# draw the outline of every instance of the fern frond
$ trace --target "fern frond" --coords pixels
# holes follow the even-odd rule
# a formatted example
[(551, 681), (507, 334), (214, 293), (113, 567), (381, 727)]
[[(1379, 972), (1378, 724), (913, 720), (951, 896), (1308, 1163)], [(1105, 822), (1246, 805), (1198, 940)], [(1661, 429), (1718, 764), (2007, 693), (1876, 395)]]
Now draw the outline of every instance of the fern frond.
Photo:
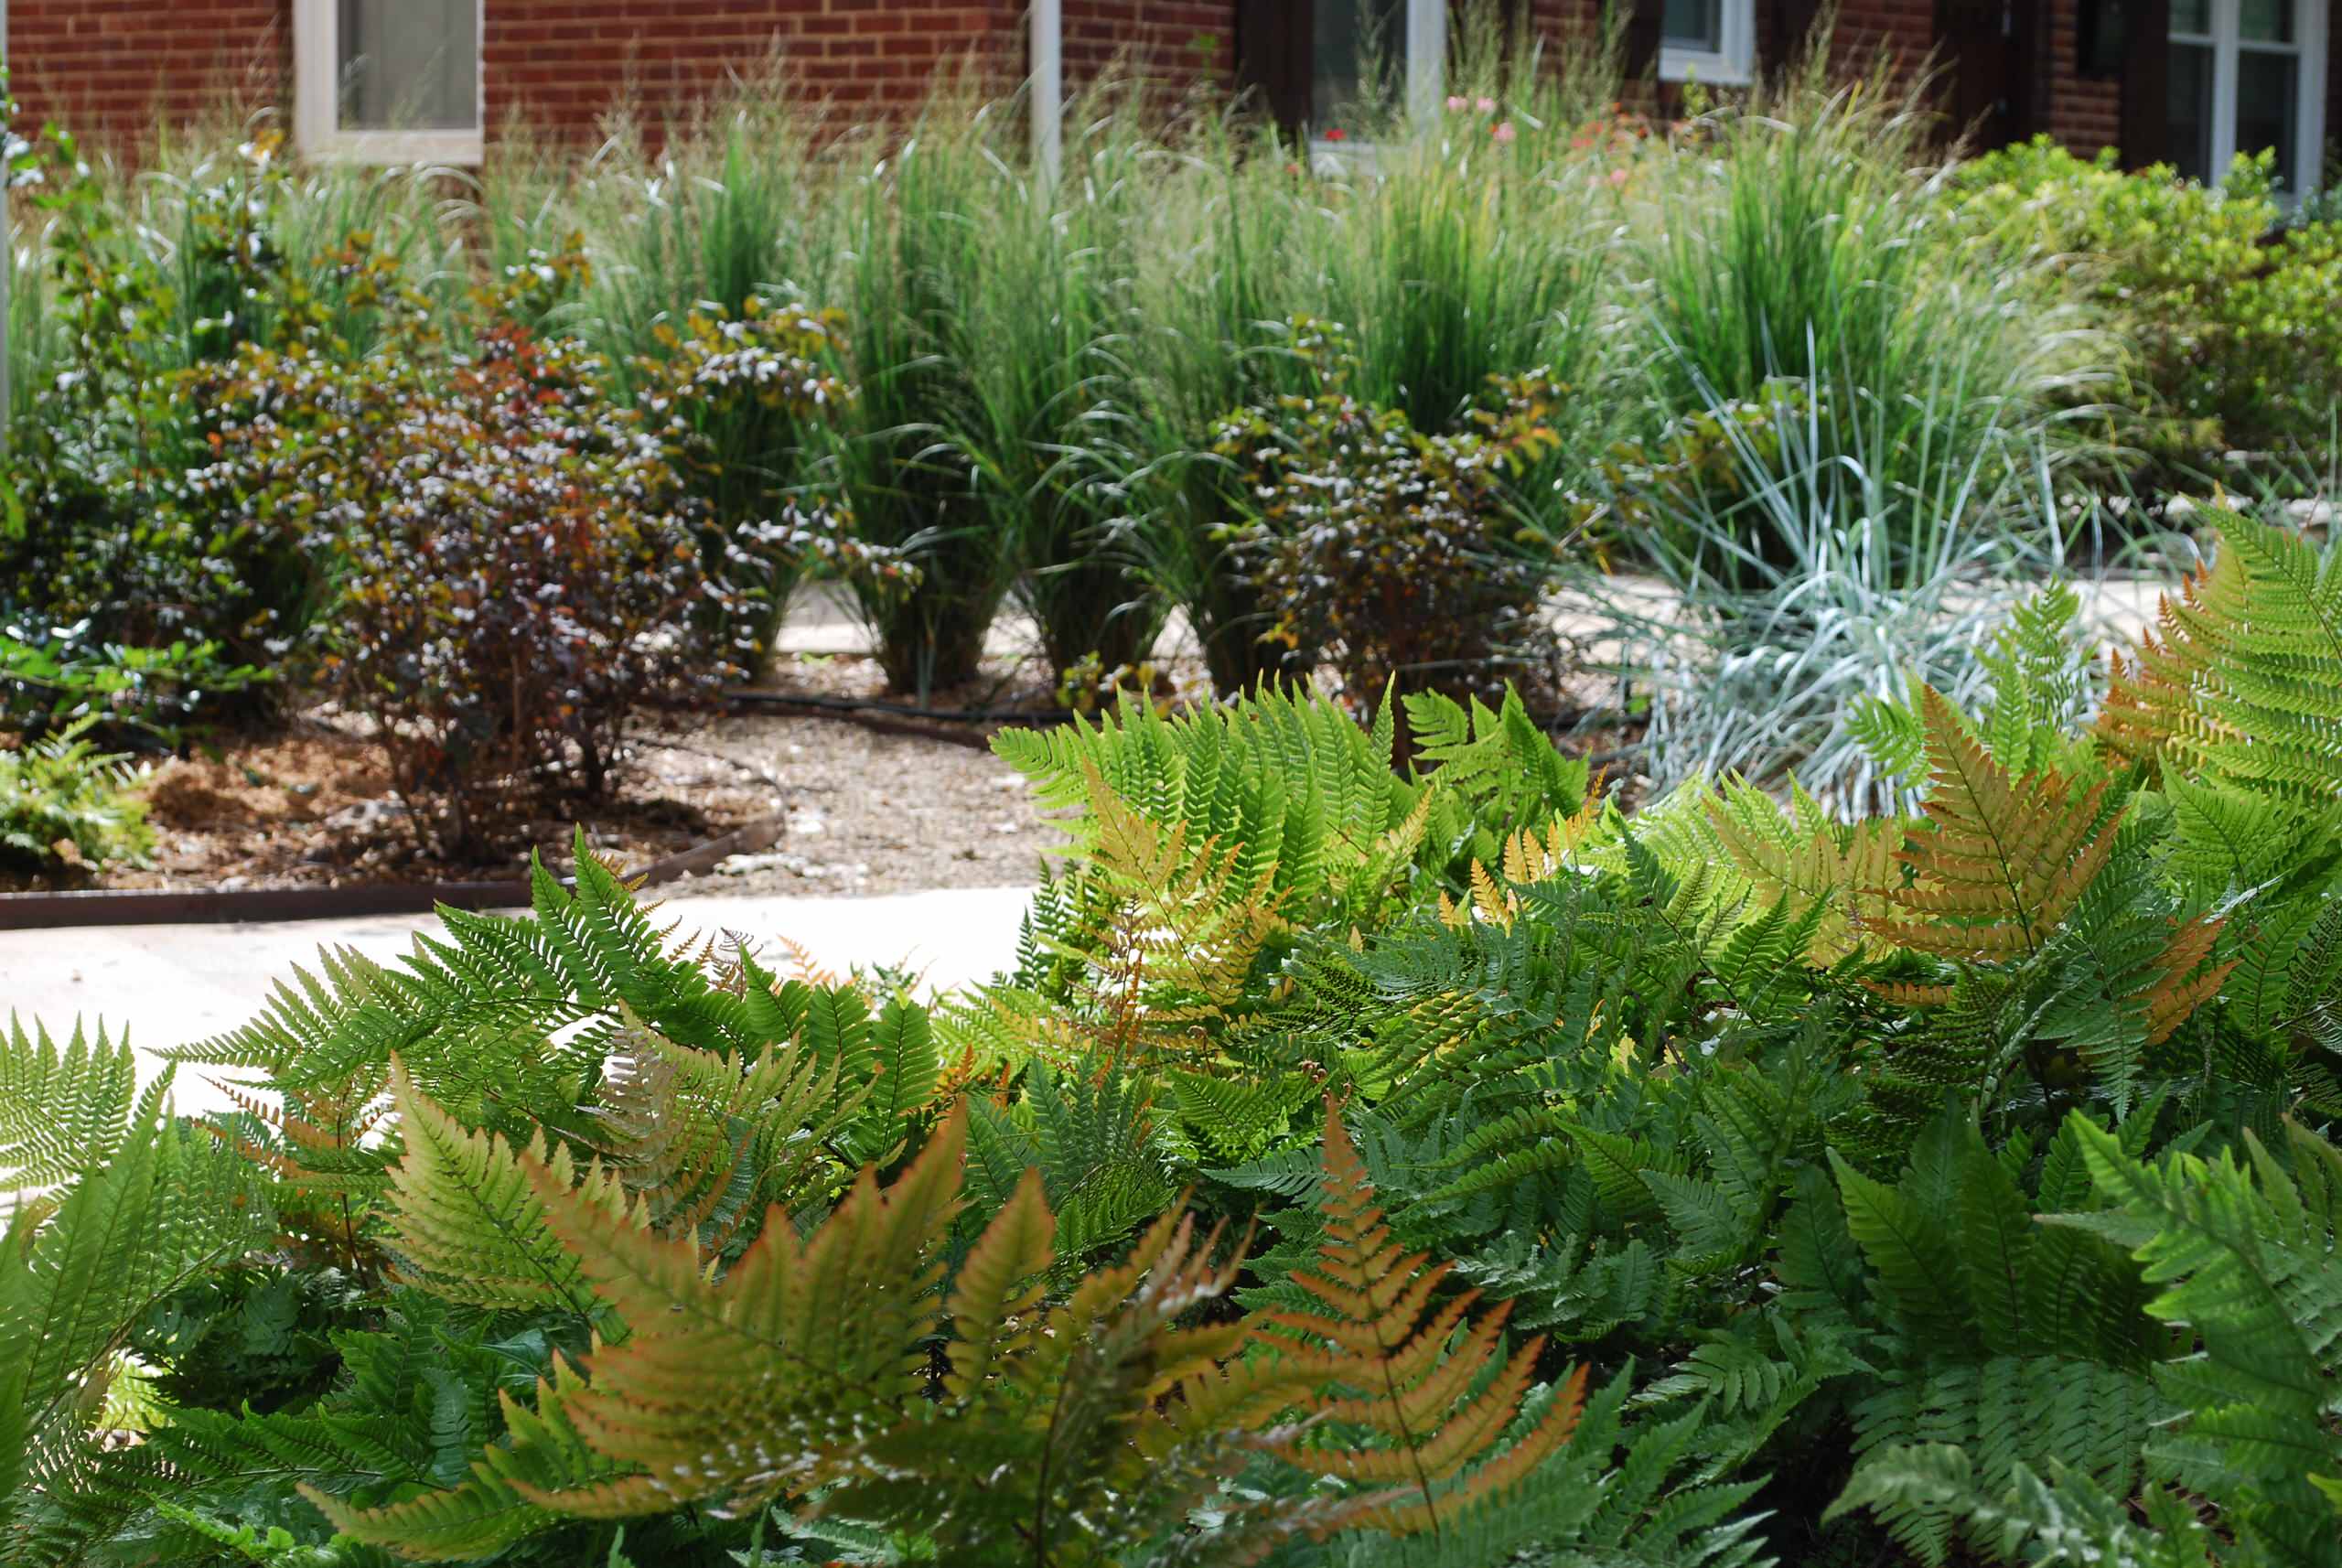
[[(414, 1089), (396, 1058), (392, 1062), (392, 1086), (406, 1154), (392, 1176), (393, 1244), (406, 1262), (409, 1281), (447, 1300), (508, 1309), (553, 1308), (588, 1317), (595, 1303), (574, 1258), (545, 1230), (543, 1208), (535, 1198), (519, 1155), (500, 1138), (467, 1129)], [(565, 1187), (575, 1179), (566, 1148), (547, 1152), (541, 1137), (528, 1151)]]
[(1893, 915), (1888, 892), (1899, 886), (1898, 855), (1905, 840), (1899, 822), (1872, 819), (1845, 826), (1831, 822), (1801, 789), (1795, 790), (1787, 813), (1761, 790), (1736, 781), (1707, 801), (1708, 820), (1721, 846), (1767, 902), (1779, 900), (1793, 918), (1802, 918), (1818, 909), (1805, 957), (1825, 968), (1850, 955), (1875, 950), (1872, 929)]
[(136, 1060), (126, 1037), (111, 1041), (102, 1026), (87, 1035), (78, 1020), (68, 1041), (60, 1047), (37, 1022), (30, 1036), (12, 1012), (5, 1035), (0, 1036), (0, 1195), (62, 1183), (103, 1165), (129, 1134), (126, 1124), (136, 1100)]
[(2080, 790), (2055, 771), (2015, 777), (1986, 753), (1942, 695), (1930, 688), (1922, 693), (1921, 708), (1927, 728), (1931, 785), (1922, 804), (1933, 831), (1915, 835), (1897, 858), (1916, 874), (1914, 886), (1887, 889), (1886, 900), (1911, 918), (1872, 921), (1866, 929), (1900, 947), (1949, 958), (2007, 961), (2037, 952), (2111, 854), (2122, 811), (2105, 810), (2105, 782)]
[(2178, 602), (2165, 596), (2158, 612), (2159, 632), (2144, 635), (2131, 661), (2117, 660), (2098, 733), (2104, 746), (2124, 757), (2166, 754), (2219, 780), (2312, 803), (2329, 802), (2342, 792), (2342, 554), (2236, 512), (2222, 512), (2214, 519), (2221, 539), (2215, 564), (2188, 581)]
[(590, 1386), (564, 1402), (568, 1421), (599, 1455), (642, 1474), (553, 1494), (517, 1478), (514, 1488), (532, 1502), (586, 1515), (615, 1518), (704, 1498), (746, 1504), (811, 1486), (827, 1475), (837, 1436), (857, 1423), (885, 1423), (916, 1390), (923, 1341), (940, 1316), (940, 1245), (956, 1211), (965, 1121), (949, 1117), (906, 1174), (883, 1193), (868, 1170), (808, 1240), (783, 1219), (769, 1223), (723, 1280), (709, 1282), (693, 1240), (654, 1234), (642, 1203), (629, 1203), (613, 1175), (590, 1171), (580, 1187), (545, 1162), (524, 1161), (549, 1227), (628, 1331), (623, 1341), (606, 1340), (585, 1359)]
[(540, 1380), (533, 1411), (500, 1391), (506, 1440), (485, 1449), (458, 1487), (427, 1489), (401, 1502), (363, 1509), (307, 1481), (299, 1489), (343, 1535), (416, 1562), (460, 1562), (492, 1558), (523, 1539), (564, 1523), (572, 1494), (599, 1495), (595, 1490), (622, 1477), (624, 1468), (596, 1453), (568, 1419), (565, 1408), (586, 1386), (574, 1369), (557, 1360), (551, 1379)]
[(131, 1114), (131, 1132), (106, 1164), (81, 1177), (66, 1193), (17, 1209), (0, 1239), (0, 1545), (5, 1543), (28, 1498), (23, 1485), (82, 1440), (82, 1423), (96, 1411), (81, 1403), (87, 1379), (111, 1356), (133, 1324), (167, 1296), (204, 1273), (267, 1241), (274, 1226), (263, 1187), (248, 1164), (202, 1133), (167, 1119), (158, 1086), (148, 1088)]
[(1584, 1372), (1575, 1373), (1532, 1428), (1492, 1459), (1484, 1457), (1506, 1435), (1528, 1391), (1542, 1337), (1503, 1356), (1504, 1304), (1472, 1318), (1473, 1292), (1434, 1305), (1434, 1298), (1451, 1266), (1402, 1252), (1390, 1234), (1358, 1154), (1330, 1099), (1327, 1108), (1322, 1207), (1326, 1236), (1316, 1262), (1295, 1270), (1292, 1282), (1314, 1299), (1312, 1311), (1268, 1311), (1262, 1340), (1284, 1363), (1338, 1391), (1312, 1408), (1334, 1423), (1362, 1428), (1380, 1441), (1371, 1449), (1338, 1448), (1296, 1436), (1273, 1445), (1281, 1459), (1313, 1473), (1403, 1494), (1364, 1512), (1360, 1522), (1401, 1535), (1434, 1531), (1513, 1487), (1567, 1439), (1583, 1400)]

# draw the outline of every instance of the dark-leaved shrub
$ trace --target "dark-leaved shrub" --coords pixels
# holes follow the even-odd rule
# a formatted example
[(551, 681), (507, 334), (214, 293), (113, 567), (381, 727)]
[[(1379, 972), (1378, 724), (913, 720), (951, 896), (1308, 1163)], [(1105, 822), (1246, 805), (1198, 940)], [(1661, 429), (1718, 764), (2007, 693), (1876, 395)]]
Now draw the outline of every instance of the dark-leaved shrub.
[(1367, 406), (1342, 389), (1338, 368), (1316, 395), (1290, 397), (1230, 416), (1215, 431), (1215, 450), (1244, 471), (1253, 515), (1239, 533), (1238, 553), (1268, 622), (1262, 637), (1281, 648), (1286, 671), (1299, 675), (1323, 664), (1338, 674), (1350, 708), (1370, 714), (1389, 688), (1498, 699), (1508, 682), (1533, 681), (1551, 665), (1552, 634), (1537, 612), (1551, 564), (1550, 550), (1530, 541), (1506, 483), (1549, 454), (1557, 441), (1549, 424), (1561, 389), (1539, 373), (1496, 381), (1494, 405), (1469, 416), (1477, 428), (1454, 435), (1418, 433), (1401, 411)]
[(707, 516), (638, 418), (604, 392), (601, 363), (575, 346), (508, 326), (490, 330), (476, 357), (439, 373), (405, 360), (350, 371), (312, 353), (248, 350), (218, 389), (237, 415), (220, 434), (223, 456), (200, 482), (295, 532), (338, 597), (315, 675), (325, 694), (375, 721), (400, 794), (428, 813), (433, 832), (448, 847), (477, 851), (523, 804), (550, 788), (600, 795), (633, 725), (647, 710), (704, 693), (733, 672), (711, 628), (721, 624), (726, 592), (702, 566), (700, 538)]
[(835, 371), (843, 320), (836, 313), (770, 306), (753, 295), (739, 316), (694, 312), (679, 330), (662, 322), (652, 332), (662, 352), (638, 361), (639, 401), (650, 425), (667, 438), (673, 467), (714, 512), (703, 539), (703, 563), (709, 576), (725, 580), (734, 590), (714, 623), (738, 661), (752, 668), (769, 647), (807, 555), (790, 541), (827, 521), (825, 510), (790, 494), (806, 440), (815, 426), (829, 423), (854, 393)]

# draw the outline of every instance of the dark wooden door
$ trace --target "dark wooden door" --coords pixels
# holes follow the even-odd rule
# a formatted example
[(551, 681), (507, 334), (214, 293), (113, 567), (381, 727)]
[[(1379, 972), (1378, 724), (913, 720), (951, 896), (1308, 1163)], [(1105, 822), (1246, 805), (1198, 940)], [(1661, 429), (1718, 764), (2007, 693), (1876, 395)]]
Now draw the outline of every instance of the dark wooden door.
[(2035, 130), (2031, 70), (2038, 51), (2038, 0), (1937, 0), (1938, 48), (1948, 69), (1946, 112), (1951, 128), (1982, 149), (2025, 140)]

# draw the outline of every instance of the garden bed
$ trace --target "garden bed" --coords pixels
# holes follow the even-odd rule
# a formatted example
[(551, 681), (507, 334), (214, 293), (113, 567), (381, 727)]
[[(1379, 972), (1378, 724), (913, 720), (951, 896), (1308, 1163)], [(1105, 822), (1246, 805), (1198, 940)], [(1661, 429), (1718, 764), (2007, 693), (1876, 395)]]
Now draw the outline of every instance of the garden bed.
[[(694, 880), (697, 891), (747, 895), (783, 892), (885, 894), (919, 888), (1017, 885), (1034, 880), (1042, 851), (1059, 837), (1041, 820), (1023, 779), (980, 744), (983, 730), (875, 730), (832, 714), (754, 709), (680, 715), (644, 735), (635, 765), (613, 800), (565, 815), (548, 813), (516, 842), (542, 845), (564, 865), (574, 825), (584, 825), (595, 850), (619, 865), (642, 866), (775, 813), (783, 817), (782, 839), (768, 850), (734, 856)], [(23, 880), (13, 888), (258, 889), (484, 880), (510, 876), (527, 863), (525, 850), (499, 860), (457, 861), (424, 851), (361, 725), (325, 709), (304, 714), (280, 733), (220, 739), (209, 749), (156, 766), (145, 794), (157, 844), (149, 865)], [(879, 682), (870, 660), (846, 656), (793, 662), (774, 691), (835, 699), (875, 695)]]

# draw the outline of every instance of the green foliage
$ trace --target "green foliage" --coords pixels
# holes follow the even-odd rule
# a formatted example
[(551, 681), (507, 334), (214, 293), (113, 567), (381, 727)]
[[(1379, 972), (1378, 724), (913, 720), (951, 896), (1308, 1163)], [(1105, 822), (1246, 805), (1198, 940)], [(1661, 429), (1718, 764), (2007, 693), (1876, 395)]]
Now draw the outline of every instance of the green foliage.
[(0, 861), (32, 869), (101, 867), (112, 862), (139, 863), (154, 845), (137, 794), (140, 779), (124, 754), (101, 753), (86, 736), (95, 720), (84, 717), (53, 736), (0, 752)]
[(2342, 227), (2313, 220), (2280, 229), (2272, 153), (2240, 157), (2218, 186), (2182, 178), (2167, 166), (2127, 174), (2110, 153), (2085, 160), (2043, 138), (1978, 158), (1957, 171), (1964, 220), (1992, 236), (2007, 254), (2053, 255), (2080, 274), (2096, 303), (2130, 345), (2138, 393), (2127, 401), (2145, 414), (2144, 444), (2151, 454), (2181, 463), (2217, 463), (2228, 448), (2324, 450), (2342, 387), (2334, 375), (2342, 349), (2328, 302), (2342, 284)]
[(1346, 700), (1362, 718), (1388, 689), (1499, 699), (1509, 682), (1536, 687), (1548, 679), (1557, 653), (1540, 609), (1549, 565), (1524, 548), (1505, 487), (1535, 468), (1558, 443), (1548, 421), (1564, 393), (1542, 374), (1500, 379), (1492, 389), (1494, 408), (1475, 410), (1469, 435), (1420, 435), (1399, 411), (1367, 407), (1347, 390), (1348, 349), (1334, 328), (1295, 324), (1317, 371), (1318, 392), (1230, 415), (1213, 431), (1213, 450), (1237, 466), (1248, 495), (1250, 523), (1233, 542), (1253, 598), (1270, 619), (1261, 637), (1282, 646), (1284, 671), (1300, 677), (1323, 664), (1339, 679)]

